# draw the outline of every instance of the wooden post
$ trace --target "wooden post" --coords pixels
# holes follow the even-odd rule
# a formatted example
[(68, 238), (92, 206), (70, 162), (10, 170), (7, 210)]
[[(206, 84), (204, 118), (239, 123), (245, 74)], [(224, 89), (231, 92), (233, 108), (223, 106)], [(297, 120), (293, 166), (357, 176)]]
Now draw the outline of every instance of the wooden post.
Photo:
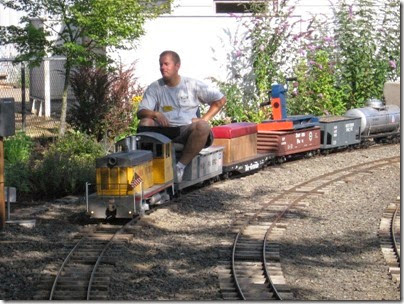
[[(51, 97), (50, 78), (50, 63), (49, 58), (45, 58), (44, 63), (44, 107), (45, 117), (50, 117), (51, 111), (51, 104), (50, 106), (51, 101)], [(41, 112), (39, 116), (43, 115), (42, 114)]]
[(0, 137), (0, 218), (1, 222), (0, 229), (4, 229), (6, 222), (6, 217), (4, 188), (4, 146), (3, 137)]

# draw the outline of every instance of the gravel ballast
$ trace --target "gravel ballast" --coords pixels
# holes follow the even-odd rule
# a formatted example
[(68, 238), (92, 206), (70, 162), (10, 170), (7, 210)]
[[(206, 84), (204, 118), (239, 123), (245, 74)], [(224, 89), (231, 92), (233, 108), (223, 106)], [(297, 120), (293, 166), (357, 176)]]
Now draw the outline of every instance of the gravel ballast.
[[(177, 203), (164, 206), (142, 219), (140, 225), (134, 231), (134, 238), (129, 244), (119, 244), (119, 259), (111, 276), (110, 300), (221, 300), (217, 269), (218, 263), (229, 258), (234, 233), (232, 229), (234, 223), (246, 213), (251, 213), (282, 190), (325, 173), (345, 167), (378, 159), (400, 155), (400, 144), (338, 153), (285, 163), (280, 166), (269, 167), (252, 175), (225, 181), (201, 188), (181, 197)], [(400, 300), (400, 287), (391, 280), (380, 247), (377, 234), (383, 210), (400, 195), (400, 163), (390, 166), (374, 170), (373, 174), (363, 174), (352, 180), (334, 187), (330, 192), (309, 201), (309, 205), (300, 212), (298, 217), (291, 218), (281, 241), (280, 253), (283, 272), (296, 300)], [(82, 201), (55, 202), (17, 203), (12, 205), (12, 219), (36, 219), (36, 227), (28, 228), (9, 224), (0, 234), (0, 298), (6, 300), (32, 300), (37, 287), (46, 273), (60, 265), (67, 253), (63, 243), (73, 244), (75, 235), (88, 228), (91, 224), (83, 225), (85, 206)]]

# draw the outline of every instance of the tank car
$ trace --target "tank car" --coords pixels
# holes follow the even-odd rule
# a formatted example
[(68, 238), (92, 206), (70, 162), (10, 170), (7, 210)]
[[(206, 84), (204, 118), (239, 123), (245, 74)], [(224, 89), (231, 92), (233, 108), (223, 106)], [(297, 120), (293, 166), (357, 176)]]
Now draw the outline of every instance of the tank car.
[(361, 124), (360, 129), (362, 139), (371, 138), (379, 138), (383, 137), (399, 135), (400, 131), (400, 108), (395, 105), (385, 105), (379, 100), (375, 99), (371, 99), (366, 102), (366, 107), (360, 108), (351, 109), (346, 112), (345, 116), (352, 117), (361, 117)]

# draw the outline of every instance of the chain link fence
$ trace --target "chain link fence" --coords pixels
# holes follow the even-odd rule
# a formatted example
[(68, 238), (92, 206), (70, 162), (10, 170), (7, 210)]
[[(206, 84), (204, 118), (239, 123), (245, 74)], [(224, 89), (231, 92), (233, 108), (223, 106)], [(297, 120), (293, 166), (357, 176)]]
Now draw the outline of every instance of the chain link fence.
[[(57, 136), (60, 123), (61, 102), (63, 90), (64, 78), (64, 58), (46, 58), (39, 67), (31, 68), (22, 63), (13, 63), (13, 59), (0, 59), (0, 98), (14, 98), (15, 104), (15, 126), (16, 132), (23, 131), (28, 135), (32, 137), (48, 137)], [(69, 89), (68, 94), (68, 107), (73, 99), (73, 94)]]

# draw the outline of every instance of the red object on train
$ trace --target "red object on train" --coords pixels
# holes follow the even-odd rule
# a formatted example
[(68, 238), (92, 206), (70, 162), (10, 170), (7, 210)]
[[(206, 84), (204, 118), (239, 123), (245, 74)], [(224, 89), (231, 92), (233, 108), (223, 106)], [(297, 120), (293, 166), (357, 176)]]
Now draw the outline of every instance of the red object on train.
[(271, 131), (286, 130), (290, 130), (294, 129), (294, 126), (293, 121), (289, 120), (276, 121), (274, 120), (272, 121), (267, 121), (257, 124), (257, 130), (258, 132), (263, 131)]
[(213, 131), (214, 138), (225, 138), (227, 139), (239, 137), (252, 134), (257, 133), (257, 126), (255, 123), (245, 122), (241, 122), (237, 123), (232, 123), (227, 125), (217, 126), (212, 128), (212, 133)]

